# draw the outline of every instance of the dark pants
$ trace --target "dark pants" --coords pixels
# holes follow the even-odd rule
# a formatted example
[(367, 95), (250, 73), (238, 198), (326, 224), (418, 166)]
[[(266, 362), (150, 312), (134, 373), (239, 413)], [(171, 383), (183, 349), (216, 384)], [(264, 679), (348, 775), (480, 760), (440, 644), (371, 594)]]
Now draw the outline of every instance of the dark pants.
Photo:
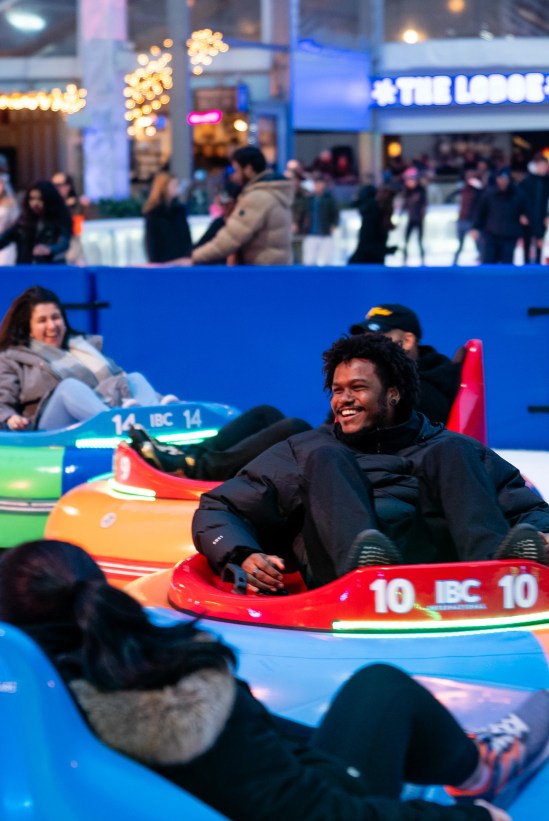
[(516, 242), (516, 238), (497, 237), (489, 234), (485, 234), (484, 239), (483, 264), (494, 264), (498, 263), (507, 264), (512, 264)]
[[(530, 225), (525, 225), (522, 230), (523, 232), (524, 258), (524, 263), (528, 264), (532, 263), (537, 264), (541, 264), (542, 260), (543, 242), (545, 234), (545, 228), (541, 234), (537, 231), (533, 231)], [(534, 257), (532, 260), (532, 242), (534, 245)]]
[[(457, 225), (458, 246), (455, 253), (453, 262), (454, 266), (458, 264), (458, 259), (463, 247), (466, 235), (473, 229), (474, 224), (472, 220), (458, 220)], [(482, 256), (482, 245), (479, 240), (475, 240), (475, 242), (479, 256)]]
[[(459, 786), (475, 772), (479, 758), (477, 748), (446, 709), (427, 691), (402, 671), (382, 664), (375, 664), (357, 671), (338, 691), (317, 730), (273, 715), (268, 715), (247, 689), (240, 686), (232, 713), (216, 742), (207, 752), (187, 764), (157, 767), (160, 772), (231, 818), (240, 819), (322, 819), (385, 818), (379, 799), (398, 800), (405, 782), (427, 785), (436, 784)], [(323, 803), (329, 801), (334, 813), (331, 817)], [(397, 804), (386, 808), (397, 818)], [(254, 813), (253, 801), (261, 801), (260, 809)], [(403, 806), (403, 816), (416, 817), (412, 809), (407, 814)], [(419, 808), (417, 817), (424, 817)]]
[(196, 459), (196, 464), (192, 478), (213, 481), (224, 481), (234, 476), (239, 470), (265, 450), (295, 434), (311, 430), (311, 426), (303, 420), (296, 418), (287, 418), (276, 408), (266, 405), (251, 408), (223, 427), (215, 437), (200, 445), (187, 447), (185, 451)]
[[(423, 520), (427, 522), (441, 521), (453, 545), (455, 556), (438, 555), (436, 561), (449, 561), (456, 558), (461, 561), (480, 561), (492, 558), (510, 528), (498, 502), (497, 489), (484, 466), (477, 445), (464, 438), (448, 438), (432, 444), (421, 453), (422, 458), (416, 462), (415, 473), (419, 480), (419, 500), (418, 509)], [(435, 525), (432, 535), (435, 541), (445, 539), (437, 534)]]
[(412, 233), (417, 232), (421, 263), (424, 264), (423, 230), (423, 221), (416, 222), (408, 220), (405, 232), (404, 261), (406, 262), (408, 251), (408, 244)]
[[(490, 559), (509, 530), (509, 526), (498, 503), (496, 489), (481, 461), (476, 445), (465, 440), (444, 438), (420, 451), (411, 470), (417, 481), (417, 497), (415, 506), (397, 499), (398, 490), (386, 488), (386, 494), (375, 500), (370, 482), (360, 467), (354, 452), (338, 443), (327, 443), (311, 453), (304, 467), (302, 495), (304, 512), (303, 539), (312, 585), (323, 585), (343, 575), (348, 551), (355, 537), (364, 529), (378, 528), (393, 539), (403, 554), (405, 563), (425, 561), (472, 561)], [(432, 546), (432, 553), (421, 552), (427, 542)]]
[(314, 733), (311, 740), (312, 745), (341, 759), (343, 763), (360, 771), (369, 795), (398, 798), (404, 782), (426, 785), (437, 784), (459, 786), (474, 772), (478, 762), (478, 750), (474, 743), (464, 732), (450, 713), (423, 687), (402, 671), (387, 665), (378, 664), (360, 669), (338, 691), (320, 726)]

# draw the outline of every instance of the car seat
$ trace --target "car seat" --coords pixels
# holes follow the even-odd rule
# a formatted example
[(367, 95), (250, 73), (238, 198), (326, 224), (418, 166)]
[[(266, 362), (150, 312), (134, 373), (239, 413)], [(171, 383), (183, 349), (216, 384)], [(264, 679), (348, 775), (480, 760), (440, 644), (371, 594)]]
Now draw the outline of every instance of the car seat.
[(487, 435), (483, 354), (483, 342), (478, 339), (471, 339), (464, 346), (464, 355), (461, 368), (460, 385), (457, 395), (452, 405), (447, 424), (447, 428), (452, 431), (468, 435), (487, 445)]
[(54, 818), (64, 821), (95, 821), (99, 818), (130, 818), (134, 821), (151, 821), (160, 815), (187, 821), (221, 821), (222, 816), (192, 796), (146, 768), (107, 747), (89, 729), (56, 670), (35, 643), (21, 631), (0, 622), (0, 755), (2, 762), (2, 776), (0, 790), (0, 816), (3, 821), (50, 821)]

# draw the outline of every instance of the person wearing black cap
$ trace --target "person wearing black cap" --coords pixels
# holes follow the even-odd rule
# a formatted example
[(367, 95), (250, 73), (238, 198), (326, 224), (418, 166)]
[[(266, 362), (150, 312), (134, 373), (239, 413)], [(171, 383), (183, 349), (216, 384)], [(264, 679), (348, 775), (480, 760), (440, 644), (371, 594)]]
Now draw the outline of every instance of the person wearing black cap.
[(460, 358), (461, 350), (457, 354), (454, 362), (431, 346), (418, 344), (423, 334), (417, 314), (409, 308), (400, 304), (383, 304), (372, 307), (367, 313), (364, 320), (351, 326), (350, 333), (354, 335), (371, 332), (384, 334), (398, 344), (417, 365), (420, 382), (420, 395), (418, 410), (425, 414), (432, 422), (446, 423), (454, 400), (459, 389), (461, 365)]
[(517, 240), (521, 234), (524, 226), (528, 226), (527, 205), (522, 193), (513, 183), (510, 168), (503, 167), (496, 172), (495, 181), (495, 186), (490, 187), (483, 195), (480, 201), (472, 235), (475, 240), (483, 236), (483, 264), (492, 264), (496, 263), (513, 264), (514, 252)]

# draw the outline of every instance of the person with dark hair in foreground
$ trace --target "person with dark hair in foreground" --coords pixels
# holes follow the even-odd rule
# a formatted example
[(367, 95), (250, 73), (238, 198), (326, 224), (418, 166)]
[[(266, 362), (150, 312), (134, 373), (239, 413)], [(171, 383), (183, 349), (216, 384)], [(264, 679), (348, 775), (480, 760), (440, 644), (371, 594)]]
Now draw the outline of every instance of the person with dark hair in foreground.
[[(532, 776), (544, 760), (549, 734), (549, 694), (545, 689), (530, 694), (518, 709), (498, 722), (468, 737), (442, 704), (404, 672), (382, 663), (360, 669), (339, 689), (317, 730), (271, 714), (235, 676), (236, 659), (232, 650), (191, 622), (162, 627), (151, 624), (140, 604), (124, 592), (109, 585), (95, 561), (80, 548), (68, 543), (42, 540), (11, 549), (0, 561), (0, 619), (20, 628), (38, 643), (59, 671), (91, 727), (105, 743), (157, 772), (235, 821), (416, 821), (511, 821), (509, 814), (487, 802), (507, 803), (514, 795), (519, 781)], [(459, 803), (448, 807), (422, 800), (400, 801), (404, 780), (420, 784), (445, 784)]]
[(529, 558), (546, 564), (549, 527), (549, 506), (525, 486), (518, 470), (474, 439), (446, 430), (442, 424), (434, 424), (415, 410), (420, 392), (416, 365), (400, 346), (380, 333), (341, 338), (324, 353), (325, 388), (330, 391), (335, 424), (291, 437), (261, 454), (232, 479), (203, 495), (193, 520), (193, 543), (219, 574), (228, 562), (240, 565), (246, 573), (249, 590), (275, 592), (282, 590), (284, 567), (296, 557), (306, 580), (313, 586), (325, 584), (355, 568), (366, 565), (485, 560), (495, 558)]

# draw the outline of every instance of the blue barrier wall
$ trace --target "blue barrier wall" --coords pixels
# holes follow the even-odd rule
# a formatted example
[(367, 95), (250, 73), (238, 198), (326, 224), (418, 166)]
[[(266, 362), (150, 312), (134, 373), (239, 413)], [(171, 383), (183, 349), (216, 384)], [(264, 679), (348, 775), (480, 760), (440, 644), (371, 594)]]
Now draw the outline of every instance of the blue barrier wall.
[[(314, 424), (321, 422), (329, 407), (322, 389), (321, 352), (354, 322), (361, 320), (367, 309), (378, 302), (401, 302), (416, 310), (423, 324), (424, 342), (451, 356), (468, 338), (479, 337), (484, 340), (489, 440), (494, 447), (549, 449), (549, 414), (528, 412), (528, 406), (549, 406), (549, 315), (528, 316), (528, 308), (549, 307), (549, 271), (545, 267), (403, 268), (364, 267), (304, 268), (224, 268), (207, 266), (183, 268), (88, 269), (97, 299), (111, 305), (97, 314), (98, 329), (106, 337), (106, 351), (128, 370), (141, 369), (161, 392), (175, 392), (183, 398), (227, 402), (243, 409), (265, 402), (279, 406), (285, 413), (304, 417)], [(45, 282), (70, 302), (67, 289), (87, 272), (70, 268), (65, 274), (33, 267), (31, 279)], [(17, 283), (16, 293), (28, 284), (18, 269), (3, 269)], [(82, 327), (80, 315), (74, 321)]]
[[(40, 285), (53, 291), (59, 295), (62, 301), (66, 303), (88, 305), (93, 298), (94, 280), (92, 274), (86, 269), (57, 265), (21, 266), (11, 267), (0, 267), (0, 317), (4, 316), (13, 299), (31, 286)], [(93, 332), (93, 312), (88, 308), (67, 310), (68, 317), (73, 327), (86, 332)]]

